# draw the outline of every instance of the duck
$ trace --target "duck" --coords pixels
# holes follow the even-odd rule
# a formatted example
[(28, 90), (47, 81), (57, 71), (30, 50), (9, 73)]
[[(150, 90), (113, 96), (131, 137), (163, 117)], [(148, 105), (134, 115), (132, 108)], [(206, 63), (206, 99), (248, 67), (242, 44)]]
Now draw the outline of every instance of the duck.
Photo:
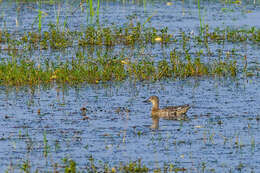
[(150, 127), (154, 129), (159, 127), (159, 119), (161, 118), (169, 120), (180, 120), (185, 118), (186, 111), (187, 112), (190, 108), (191, 107), (187, 104), (178, 106), (171, 106), (165, 107), (161, 109), (159, 107), (159, 98), (156, 96), (151, 96), (146, 100), (143, 102), (151, 102), (153, 106), (152, 105), (151, 115), (153, 122), (152, 126)]

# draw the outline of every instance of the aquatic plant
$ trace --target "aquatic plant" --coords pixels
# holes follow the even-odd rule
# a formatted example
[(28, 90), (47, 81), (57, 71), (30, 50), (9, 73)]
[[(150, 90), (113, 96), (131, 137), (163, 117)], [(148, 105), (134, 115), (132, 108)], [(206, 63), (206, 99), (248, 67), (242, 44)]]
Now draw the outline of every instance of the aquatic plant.
[[(111, 47), (117, 45), (131, 45), (133, 46), (139, 44), (143, 45), (146, 44), (152, 44), (156, 43), (156, 38), (160, 38), (159, 43), (163, 44), (167, 44), (175, 41), (172, 35), (168, 33), (168, 28), (157, 29), (152, 27), (146, 27), (138, 22), (135, 25), (133, 22), (124, 24), (124, 26), (117, 26), (113, 25), (109, 26), (103, 26), (99, 25), (95, 26), (87, 26), (84, 31), (70, 31), (69, 29), (65, 29), (61, 30), (58, 26), (59, 20), (59, 13), (58, 15), (56, 24), (50, 23), (48, 30), (41, 32), (41, 20), (39, 20), (39, 31), (30, 31), (22, 33), (13, 37), (14, 34), (7, 31), (0, 31), (0, 41), (8, 45), (8, 49), (18, 49), (22, 47), (26, 50), (33, 51), (31, 50), (46, 49), (62, 49), (77, 45), (85, 47), (91, 45), (102, 45)], [(38, 14), (42, 14), (41, 10)]]
[(237, 72), (237, 65), (235, 60), (229, 59), (224, 59), (214, 60), (213, 62), (203, 63), (199, 57), (192, 58), (188, 52), (185, 53), (185, 57), (183, 57), (182, 53), (174, 49), (170, 54), (169, 59), (163, 59), (156, 62), (150, 58), (143, 58), (136, 61), (126, 60), (123, 58), (115, 56), (108, 56), (108, 54), (101, 55), (99, 54), (97, 58), (91, 57), (85, 57), (79, 53), (77, 57), (71, 60), (66, 60), (65, 62), (55, 63), (47, 59), (43, 64), (39, 65), (34, 61), (25, 59), (15, 60), (6, 60), (0, 61), (0, 83), (6, 85), (32, 85), (52, 83), (53, 82), (66, 84), (91, 83), (95, 83), (111, 81), (122, 81), (126, 79), (137, 80), (141, 81), (146, 80), (154, 81), (166, 78), (185, 78), (195, 76), (236, 76)]
[(45, 130), (43, 135), (44, 149), (44, 157), (47, 157), (50, 149), (50, 145), (49, 147), (48, 142), (46, 135), (46, 131)]
[(61, 30), (58, 26), (59, 20), (59, 13), (57, 19), (57, 23), (55, 24), (50, 23), (48, 29), (42, 32), (30, 31), (22, 33), (18, 35), (7, 31), (0, 31), (0, 41), (8, 47), (7, 50), (14, 49), (18, 49), (22, 48), (29, 51), (41, 49), (50, 49), (61, 50), (73, 46), (79, 46), (84, 47), (92, 45), (100, 45), (108, 47), (119, 45), (130, 46), (156, 44), (168, 45), (174, 43), (181, 43), (183, 50), (187, 49), (188, 44), (189, 45), (198, 43), (203, 46), (209, 51), (209, 42), (215, 42), (218, 44), (223, 44), (226, 42), (249, 42), (252, 44), (259, 44), (260, 40), (260, 29), (253, 27), (246, 29), (244, 28), (240, 29), (236, 29), (228, 27), (224, 28), (225, 29), (215, 28), (212, 32), (208, 25), (202, 28), (203, 30), (202, 35), (196, 35), (192, 32), (185, 32), (181, 30), (179, 33), (169, 33), (167, 27), (158, 29), (153, 27), (146, 27), (139, 22), (130, 21), (122, 26), (110, 25), (111, 26), (91, 25), (87, 26), (83, 31), (71, 31), (65, 28)]

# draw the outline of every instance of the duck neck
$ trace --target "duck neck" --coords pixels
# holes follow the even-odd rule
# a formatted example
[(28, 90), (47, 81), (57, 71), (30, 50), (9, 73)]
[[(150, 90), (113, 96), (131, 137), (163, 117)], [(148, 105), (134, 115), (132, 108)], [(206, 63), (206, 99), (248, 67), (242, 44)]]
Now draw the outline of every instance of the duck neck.
[(159, 108), (159, 103), (160, 102), (157, 101), (153, 102), (153, 105), (152, 110), (158, 110)]

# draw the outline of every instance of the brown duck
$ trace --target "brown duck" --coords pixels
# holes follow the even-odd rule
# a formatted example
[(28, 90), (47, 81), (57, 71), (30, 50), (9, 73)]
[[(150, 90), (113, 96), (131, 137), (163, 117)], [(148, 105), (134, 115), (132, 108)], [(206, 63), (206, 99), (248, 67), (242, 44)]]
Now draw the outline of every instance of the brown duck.
[(159, 118), (160, 118), (171, 120), (179, 120), (184, 118), (184, 116), (189, 109), (191, 107), (187, 104), (188, 105), (172, 106), (165, 107), (162, 109), (159, 108), (159, 98), (156, 96), (152, 96), (145, 100), (145, 102), (152, 102), (153, 106), (152, 108), (151, 115), (153, 120), (153, 124), (152, 124), (151, 128), (158, 128), (159, 126)]

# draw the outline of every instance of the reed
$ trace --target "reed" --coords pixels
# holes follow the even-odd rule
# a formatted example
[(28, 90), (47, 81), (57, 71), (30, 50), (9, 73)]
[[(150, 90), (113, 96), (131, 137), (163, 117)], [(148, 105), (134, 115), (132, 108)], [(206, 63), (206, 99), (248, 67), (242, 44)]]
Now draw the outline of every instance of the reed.
[(197, 0), (198, 11), (200, 26), (200, 33), (203, 34), (203, 29), (202, 22), (201, 11), (200, 4), (200, 0)]
[(38, 32), (41, 33), (42, 31), (42, 13), (40, 9), (38, 9)]

